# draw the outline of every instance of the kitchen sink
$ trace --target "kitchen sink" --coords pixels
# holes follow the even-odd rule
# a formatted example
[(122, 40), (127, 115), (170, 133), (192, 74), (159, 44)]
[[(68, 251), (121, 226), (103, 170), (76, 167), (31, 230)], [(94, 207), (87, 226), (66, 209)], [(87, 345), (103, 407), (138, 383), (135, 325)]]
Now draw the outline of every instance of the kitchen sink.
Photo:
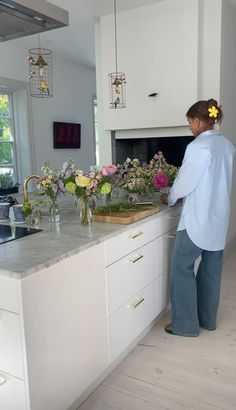
[(20, 226), (10, 225), (0, 224), (0, 244), (3, 244), (10, 241), (24, 237), (42, 231), (42, 229), (38, 229), (25, 227)]

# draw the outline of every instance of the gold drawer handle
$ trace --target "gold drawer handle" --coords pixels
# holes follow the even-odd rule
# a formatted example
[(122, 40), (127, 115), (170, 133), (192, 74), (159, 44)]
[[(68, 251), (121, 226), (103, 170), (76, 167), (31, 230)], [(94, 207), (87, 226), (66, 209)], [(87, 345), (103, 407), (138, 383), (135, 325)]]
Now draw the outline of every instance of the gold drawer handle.
[(134, 304), (129, 306), (130, 309), (136, 309), (140, 304), (144, 302), (144, 298), (142, 297), (141, 297), (138, 302), (137, 302)]
[(0, 375), (0, 386), (1, 386), (6, 383), (7, 379), (6, 381), (6, 378)]
[(141, 232), (139, 232), (135, 234), (130, 234), (129, 237), (130, 239), (134, 239), (144, 234), (142, 233), (144, 232), (139, 231)]
[(176, 238), (176, 235), (166, 235), (167, 238), (174, 239)]
[(135, 263), (144, 257), (143, 255), (138, 255), (134, 258), (129, 260), (129, 263)]

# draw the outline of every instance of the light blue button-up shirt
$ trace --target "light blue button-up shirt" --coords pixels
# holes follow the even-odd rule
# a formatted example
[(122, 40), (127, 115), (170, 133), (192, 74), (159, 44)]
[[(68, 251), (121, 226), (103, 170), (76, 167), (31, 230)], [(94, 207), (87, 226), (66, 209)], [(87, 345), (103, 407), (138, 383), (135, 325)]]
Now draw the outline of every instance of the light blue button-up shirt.
[(183, 162), (176, 179), (169, 193), (168, 202), (169, 206), (174, 205), (178, 199), (184, 198), (183, 207), (178, 230), (186, 229), (191, 240), (199, 247), (206, 250), (215, 251), (224, 249), (227, 233), (230, 209), (230, 200), (232, 180), (233, 165), (233, 161), (235, 153), (235, 147), (223, 136), (217, 130), (210, 130), (202, 133), (193, 141), (187, 146)]

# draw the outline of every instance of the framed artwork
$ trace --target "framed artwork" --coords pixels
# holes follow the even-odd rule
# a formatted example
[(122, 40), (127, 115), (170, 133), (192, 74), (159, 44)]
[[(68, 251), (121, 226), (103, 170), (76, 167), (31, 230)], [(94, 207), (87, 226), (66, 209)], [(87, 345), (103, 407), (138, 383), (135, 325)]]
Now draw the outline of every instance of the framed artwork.
[(69, 148), (80, 148), (81, 144), (81, 124), (72, 123), (64, 122), (53, 122), (53, 144), (54, 148), (59, 149), (64, 148), (62, 149)]

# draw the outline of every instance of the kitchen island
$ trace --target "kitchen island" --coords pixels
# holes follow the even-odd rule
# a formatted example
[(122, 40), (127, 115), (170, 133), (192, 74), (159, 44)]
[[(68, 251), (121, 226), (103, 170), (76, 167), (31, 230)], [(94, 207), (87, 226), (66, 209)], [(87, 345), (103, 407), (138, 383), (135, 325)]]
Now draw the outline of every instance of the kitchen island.
[(159, 213), (127, 226), (101, 223), (94, 223), (89, 227), (80, 226), (77, 212), (71, 203), (62, 208), (61, 223), (49, 226), (45, 217), (41, 226), (42, 232), (4, 244), (0, 246), (0, 309), (2, 326), (0, 332), (0, 405), (4, 410), (58, 410), (75, 409), (124, 356), (129, 352), (150, 328), (155, 320), (167, 306), (169, 257), (180, 212), (179, 207), (169, 208), (161, 205)]

